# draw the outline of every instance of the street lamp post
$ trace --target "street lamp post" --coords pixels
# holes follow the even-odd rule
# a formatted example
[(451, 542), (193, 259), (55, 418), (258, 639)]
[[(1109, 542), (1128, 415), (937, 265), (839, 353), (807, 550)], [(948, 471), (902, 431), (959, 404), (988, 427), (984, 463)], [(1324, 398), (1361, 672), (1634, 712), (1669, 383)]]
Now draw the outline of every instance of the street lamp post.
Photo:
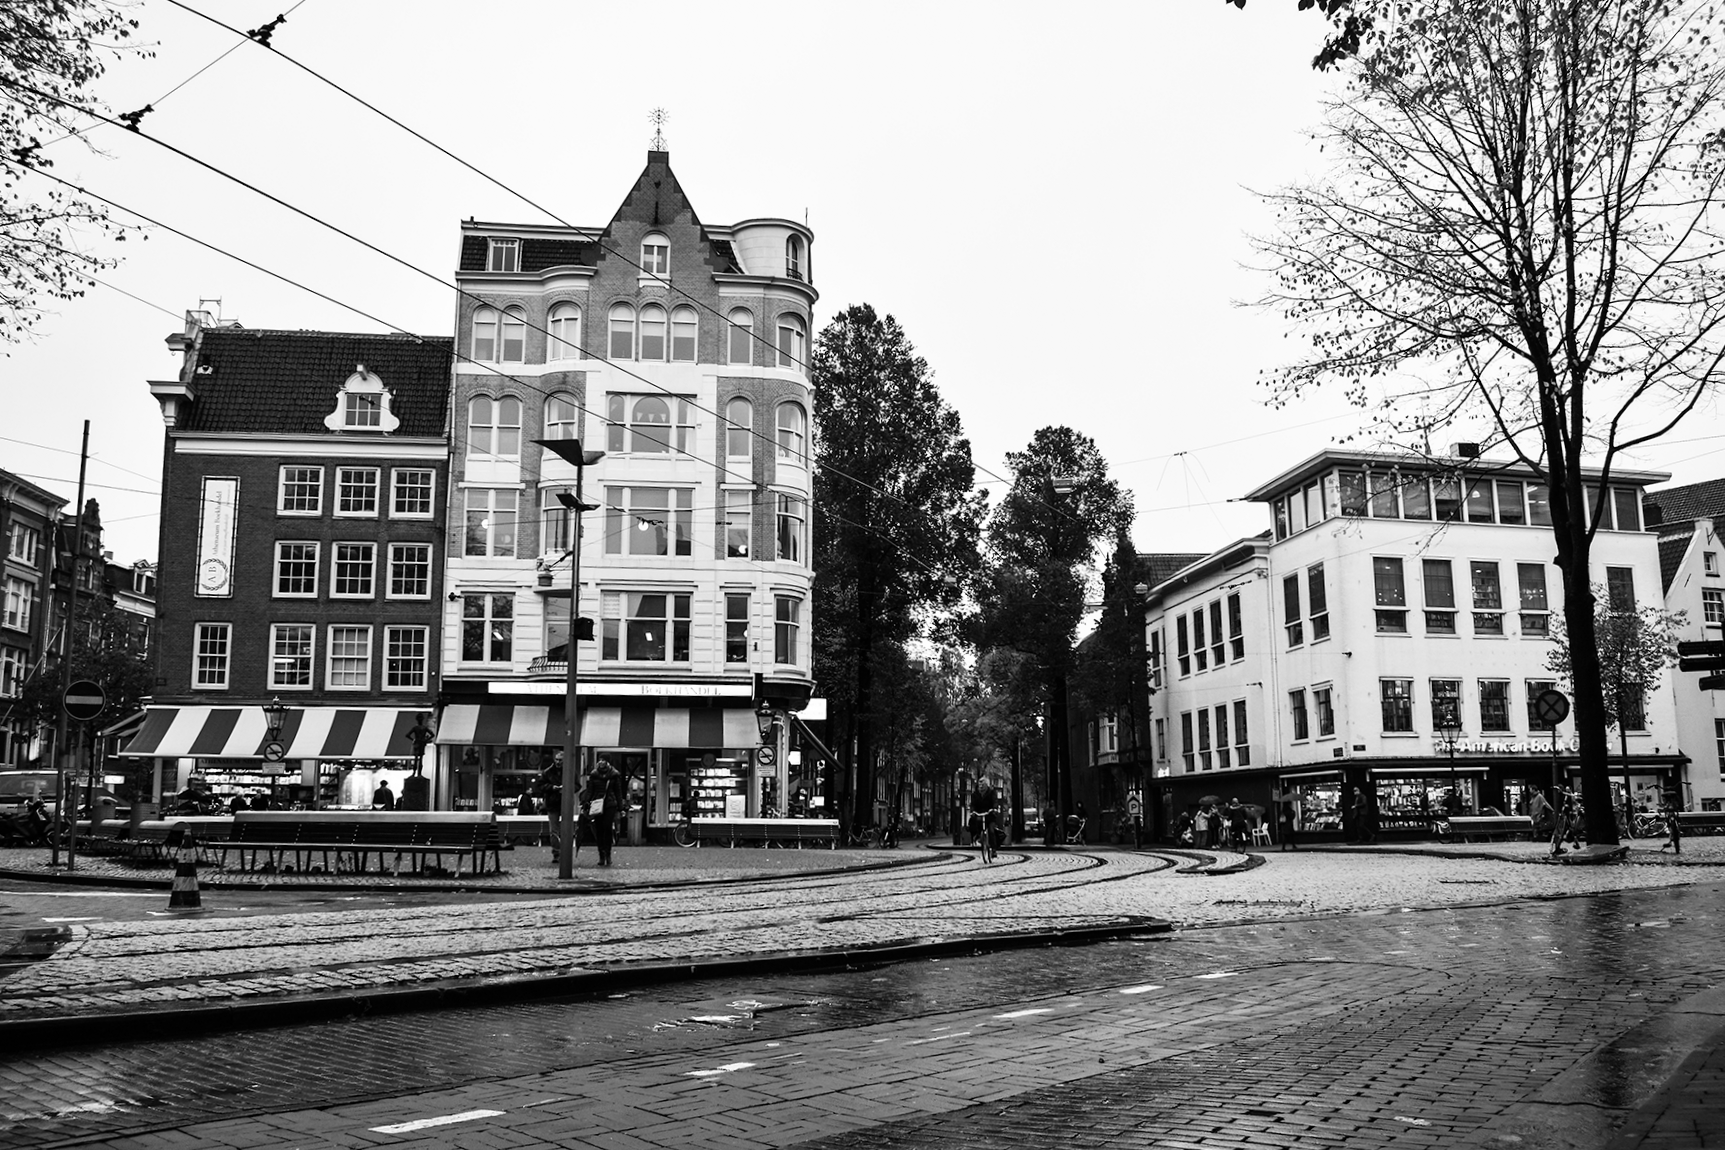
[(1440, 701), (1436, 726), (1437, 732), (1446, 744), (1450, 763), (1451, 791), (1460, 801), (1459, 782), (1455, 761), (1455, 757), (1461, 729), (1461, 723), (1458, 700), (1445, 699)]
[(578, 713), (578, 652), (577, 647), (580, 564), (581, 516), (585, 511), (597, 509), (598, 505), (584, 503), (584, 470), (604, 457), (605, 452), (584, 450), (580, 439), (538, 439), (536, 443), (576, 468), (576, 490), (572, 497), (565, 491), (557, 494), (558, 501), (569, 514), (569, 549), (571, 574), (566, 645), (566, 680), (564, 753), (559, 807), (558, 874), (560, 879), (572, 879), (576, 820), (576, 795), (579, 776), (577, 759), (580, 739), (580, 721)]

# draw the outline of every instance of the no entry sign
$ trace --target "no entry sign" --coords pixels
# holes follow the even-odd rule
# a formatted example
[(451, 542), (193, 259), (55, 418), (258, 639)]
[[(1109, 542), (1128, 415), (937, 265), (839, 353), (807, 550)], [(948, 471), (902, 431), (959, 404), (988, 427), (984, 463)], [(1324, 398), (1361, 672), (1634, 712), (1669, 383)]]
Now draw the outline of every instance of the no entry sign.
[(68, 717), (77, 721), (85, 721), (93, 719), (102, 713), (106, 705), (105, 694), (96, 682), (81, 679), (69, 685), (64, 695), (63, 706)]

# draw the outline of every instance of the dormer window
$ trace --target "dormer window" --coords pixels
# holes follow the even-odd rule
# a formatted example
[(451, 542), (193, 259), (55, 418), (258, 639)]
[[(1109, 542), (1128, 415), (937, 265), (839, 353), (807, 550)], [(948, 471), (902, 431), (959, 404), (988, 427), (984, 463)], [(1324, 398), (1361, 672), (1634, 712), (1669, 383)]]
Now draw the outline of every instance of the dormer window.
[(334, 410), (323, 421), (330, 431), (394, 432), (401, 422), (390, 410), (392, 396), (377, 376), (367, 370), (364, 364), (358, 364), (354, 373), (345, 382), (339, 392)]
[(520, 241), (513, 239), (491, 239), (489, 243), (488, 264), (488, 271), (509, 273), (518, 272), (520, 268)]
[(661, 234), (651, 233), (642, 240), (640, 264), (643, 272), (652, 275), (664, 276), (669, 274), (669, 248), (668, 239)]
[(803, 242), (801, 237), (793, 234), (786, 239), (785, 250), (786, 272), (787, 278), (798, 280), (806, 279), (803, 269)]

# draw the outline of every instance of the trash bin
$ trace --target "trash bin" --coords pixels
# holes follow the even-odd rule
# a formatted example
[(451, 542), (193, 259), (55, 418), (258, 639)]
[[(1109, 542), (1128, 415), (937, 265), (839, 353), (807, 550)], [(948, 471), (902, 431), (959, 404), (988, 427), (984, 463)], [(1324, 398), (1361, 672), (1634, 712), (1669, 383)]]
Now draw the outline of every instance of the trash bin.
[(630, 845), (641, 845), (644, 841), (645, 813), (644, 808), (640, 806), (632, 806), (627, 813), (625, 827), (625, 844)]
[(117, 816), (117, 805), (115, 799), (112, 795), (103, 794), (97, 796), (94, 801), (93, 820), (98, 822), (114, 820)]

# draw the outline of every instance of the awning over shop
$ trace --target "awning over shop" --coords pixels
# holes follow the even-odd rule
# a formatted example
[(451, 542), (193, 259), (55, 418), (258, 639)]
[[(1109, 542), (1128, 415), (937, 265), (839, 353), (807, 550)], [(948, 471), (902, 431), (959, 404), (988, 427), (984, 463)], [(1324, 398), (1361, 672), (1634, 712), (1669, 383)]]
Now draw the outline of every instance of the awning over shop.
[[(285, 759), (411, 759), (416, 757), (408, 734), (423, 711), (395, 708), (290, 707), (284, 716), (280, 739), (286, 746)], [(262, 707), (163, 706), (149, 708), (139, 732), (119, 754), (128, 757), (181, 757), (231, 759), (261, 759), (269, 728)]]
[[(759, 728), (753, 710), (742, 708), (660, 708), (649, 706), (589, 707), (583, 711), (581, 745), (586, 747), (691, 748), (748, 748), (760, 744)], [(435, 741), (440, 745), (523, 746), (561, 746), (566, 725), (563, 700), (536, 704), (450, 704), (444, 707)]]

